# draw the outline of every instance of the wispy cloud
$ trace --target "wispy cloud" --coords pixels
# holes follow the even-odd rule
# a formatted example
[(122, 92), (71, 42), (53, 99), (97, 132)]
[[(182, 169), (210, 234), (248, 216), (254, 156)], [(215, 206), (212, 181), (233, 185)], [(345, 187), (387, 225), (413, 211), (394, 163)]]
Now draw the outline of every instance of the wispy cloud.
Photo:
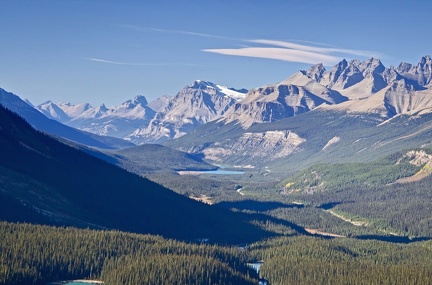
[(326, 65), (330, 65), (338, 62), (341, 58), (333, 56), (301, 50), (289, 49), (285, 48), (263, 47), (247, 47), (249, 48), (229, 49), (206, 49), (202, 51), (216, 53), (226, 55), (239, 56), (260, 58), (280, 60), (285, 61), (292, 62), (307, 63), (311, 64), (322, 63)]
[(128, 25), (124, 24), (119, 26), (130, 29), (132, 29), (137, 31), (146, 32), (158, 32), (165, 33), (178, 34), (182, 34), (192, 36), (211, 38), (226, 40), (240, 40), (235, 38), (223, 36), (209, 34), (203, 33), (199, 33), (191, 31), (178, 30), (170, 29), (165, 29), (148, 27), (144, 27), (132, 25)]
[(296, 50), (301, 50), (319, 53), (324, 54), (335, 53), (347, 55), (354, 55), (359, 56), (370, 57), (379, 56), (379, 53), (372, 51), (355, 50), (351, 49), (345, 49), (330, 47), (319, 47), (316, 42), (314, 46), (310, 45), (303, 45), (290, 42), (271, 40), (260, 39), (258, 40), (250, 40), (250, 42), (283, 47)]
[(380, 56), (379, 52), (348, 49), (344, 49), (325, 46), (311, 45), (300, 44), (291, 42), (261, 39), (254, 40), (248, 40), (247, 42), (256, 44), (267, 45), (265, 46), (260, 46), (229, 49), (205, 49), (201, 51), (226, 55), (250, 57), (270, 59), (292, 62), (305, 63), (311, 64), (322, 63), (325, 65), (331, 65), (335, 64), (344, 58), (348, 58), (352, 56), (371, 57), (378, 57)]
[(201, 65), (186, 63), (135, 63), (121, 62), (108, 60), (96, 58), (83, 58), (83, 59), (96, 62), (111, 64), (117, 65), (136, 66), (199, 66)]
[(378, 52), (352, 49), (338, 48), (327, 44), (304, 41), (283, 41), (263, 39), (246, 39), (229, 37), (189, 31), (143, 27), (131, 25), (120, 25), (123, 27), (145, 32), (153, 32), (181, 34), (198, 37), (212, 38), (217, 39), (235, 41), (242, 43), (235, 48), (204, 49), (201, 51), (225, 55), (249, 57), (269, 59), (291, 62), (306, 63), (311, 64), (322, 63), (325, 65), (333, 65), (340, 61), (344, 58), (348, 59), (354, 57), (375, 57), (382, 58), (384, 55)]

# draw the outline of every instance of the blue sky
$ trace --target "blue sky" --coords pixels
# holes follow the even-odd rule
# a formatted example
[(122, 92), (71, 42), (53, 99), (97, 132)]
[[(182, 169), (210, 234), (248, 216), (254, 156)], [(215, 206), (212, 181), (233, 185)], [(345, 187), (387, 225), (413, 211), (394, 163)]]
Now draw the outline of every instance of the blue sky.
[(184, 1), (56, 0), (0, 0), (0, 87), (38, 104), (48, 100), (73, 103), (88, 102), (95, 106), (104, 103), (108, 106), (117, 105), (137, 95), (145, 95), (149, 101), (165, 95), (175, 95), (180, 89), (198, 79), (205, 80), (235, 88), (251, 88), (281, 81), (300, 69), (306, 69), (314, 63), (324, 62), (329, 68), (343, 58), (364, 60), (371, 57), (379, 57), (385, 66), (396, 65), (403, 61), (416, 64), (422, 56), (432, 53), (431, 16), (432, 1), (427, 0), (397, 1), (368, 0), (334, 1), (247, 0)]

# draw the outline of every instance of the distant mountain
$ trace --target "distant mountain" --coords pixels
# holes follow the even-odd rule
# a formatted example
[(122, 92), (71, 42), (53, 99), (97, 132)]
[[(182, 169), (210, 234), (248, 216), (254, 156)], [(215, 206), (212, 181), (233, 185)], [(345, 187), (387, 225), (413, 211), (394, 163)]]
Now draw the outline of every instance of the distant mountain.
[(144, 96), (136, 96), (133, 100), (129, 100), (118, 106), (107, 109), (104, 105), (95, 108), (91, 108), (72, 118), (67, 124), (76, 128), (101, 135), (107, 135), (120, 138), (124, 138), (142, 125), (147, 125), (154, 116), (155, 112), (147, 106), (148, 102)]
[(126, 139), (136, 144), (151, 143), (158, 143), (181, 136), (189, 132), (199, 125), (206, 123), (223, 115), (230, 106), (245, 97), (247, 90), (243, 89), (239, 90), (219, 85), (206, 81), (198, 80), (183, 89), (175, 96), (164, 96), (149, 103), (144, 96), (139, 96), (125, 102), (119, 106), (108, 108), (104, 105), (97, 107), (93, 107), (86, 103), (75, 105), (59, 103), (55, 104), (50, 101), (37, 106), (37, 109), (48, 117), (56, 120), (78, 129), (100, 135)]
[(171, 139), (180, 137), (193, 130), (198, 126), (218, 118), (222, 116), (228, 109), (233, 104), (245, 97), (244, 90), (238, 91), (206, 81), (198, 80), (182, 89), (176, 96), (169, 99), (163, 108), (162, 107), (150, 122), (148, 126), (144, 125), (127, 137), (134, 143), (155, 142), (160, 143)]
[[(385, 67), (379, 59), (373, 58), (364, 61), (356, 60), (347, 61), (343, 60), (328, 70), (321, 64), (314, 65), (307, 70), (301, 70), (279, 83), (252, 89), (246, 94), (244, 90), (234, 90), (210, 82), (198, 80), (183, 89), (175, 96), (165, 96), (149, 103), (142, 96), (126, 102), (121, 106), (108, 109), (104, 106), (97, 108), (90, 108), (73, 118), (67, 123), (78, 128), (101, 134), (109, 134), (125, 138), (137, 144), (150, 143), (165, 143), (180, 150), (202, 155), (212, 163), (251, 163), (251, 159), (258, 158), (263, 162), (279, 160), (303, 151), (311, 138), (301, 135), (302, 129), (309, 129), (309, 125), (317, 124), (311, 118), (321, 118), (323, 123), (328, 118), (341, 117), (340, 122), (347, 121), (353, 123), (352, 118), (356, 118), (361, 126), (379, 126), (399, 117), (423, 115), (432, 112), (432, 60), (430, 56), (424, 56), (417, 65), (402, 63), (397, 67)], [(340, 133), (328, 138), (318, 133), (313, 140), (320, 139), (330, 146), (340, 145), (344, 135)], [(60, 119), (64, 117), (50, 102), (44, 110), (47, 114)], [(339, 131), (350, 131), (346, 122)], [(57, 105), (66, 115), (71, 116), (64, 107)], [(294, 118), (299, 116), (306, 121), (300, 123)], [(276, 122), (283, 122), (287, 124), (282, 127)], [(297, 125), (297, 129), (293, 129), (289, 124)], [(264, 122), (266, 126), (257, 126)], [(327, 133), (334, 133), (332, 129)]]
[(310, 69), (298, 72), (283, 82), (251, 90), (243, 100), (235, 104), (221, 119), (227, 122), (237, 121), (246, 129), (255, 123), (272, 122), (309, 111), (319, 106), (323, 108), (338, 110), (346, 110), (363, 113), (378, 113), (384, 117), (389, 118), (399, 114), (405, 114), (431, 110), (432, 106), (431, 69), (432, 61), (430, 56), (424, 56), (416, 66), (402, 62), (396, 69), (394, 67), (386, 68), (379, 59), (372, 58), (363, 62), (356, 60), (349, 61), (343, 60), (328, 71), (320, 64), (314, 65)]
[(386, 68), (378, 59), (370, 59), (363, 62), (356, 60), (348, 62), (344, 60), (328, 71), (321, 65), (316, 65), (305, 71), (300, 71), (281, 83), (251, 90), (243, 100), (235, 104), (219, 119), (197, 128), (192, 132), (180, 138), (167, 142), (166, 145), (184, 151), (203, 155), (207, 161), (225, 165), (268, 167), (272, 166), (279, 170), (296, 169), (316, 163), (361, 160), (366, 160), (389, 154), (406, 148), (431, 146), (430, 139), (432, 112), (431, 56), (424, 56), (418, 65), (402, 64), (397, 68)]
[(49, 102), (44, 104), (43, 113), (37, 110), (14, 94), (6, 91), (0, 88), (0, 104), (23, 117), (35, 128), (41, 131), (85, 145), (103, 149), (112, 149), (130, 147), (134, 145), (121, 139), (109, 137), (103, 137), (81, 131), (62, 124), (55, 120), (51, 119), (42, 114), (44, 113), (48, 114), (51, 110), (52, 112), (50, 116), (59, 118), (60, 116), (64, 117), (64, 113), (53, 104)]
[(244, 99), (238, 102), (226, 112), (222, 119), (227, 122), (238, 121), (245, 129), (256, 123), (269, 122), (277, 121), (282, 119), (300, 114), (311, 110), (323, 104), (336, 104), (349, 100), (336, 91), (330, 89), (320, 84), (308, 76), (303, 72), (298, 72), (286, 80), (277, 84), (269, 85), (251, 90)]
[(48, 101), (43, 103), (36, 106), (37, 111), (38, 110), (48, 118), (51, 119), (56, 120), (63, 123), (68, 121), (70, 118), (59, 106), (55, 104), (51, 101)]
[(269, 235), (268, 234), (249, 223), (244, 214), (230, 212), (217, 207), (209, 206), (173, 192), (157, 184), (66, 145), (34, 129), (20, 117), (0, 106), (0, 146), (2, 153), (0, 160), (0, 206), (0, 219), (11, 221), (46, 223), (61, 225), (109, 229), (117, 229), (130, 232), (158, 234), (166, 237), (192, 240), (205, 238), (211, 241), (238, 243), (252, 241)]
[[(396, 69), (392, 67), (386, 69), (378, 59), (372, 59), (361, 63), (357, 61), (353, 62), (363, 74), (364, 78), (356, 84), (344, 89), (339, 90), (340, 93), (352, 99), (351, 100), (337, 106), (331, 106), (330, 109), (342, 110), (359, 113), (375, 113), (386, 119), (402, 114), (426, 113), (432, 111), (432, 101), (431, 70), (432, 60), (430, 56), (421, 57), (421, 59), (417, 66), (406, 63), (401, 63)], [(319, 80), (325, 85), (328, 81)]]

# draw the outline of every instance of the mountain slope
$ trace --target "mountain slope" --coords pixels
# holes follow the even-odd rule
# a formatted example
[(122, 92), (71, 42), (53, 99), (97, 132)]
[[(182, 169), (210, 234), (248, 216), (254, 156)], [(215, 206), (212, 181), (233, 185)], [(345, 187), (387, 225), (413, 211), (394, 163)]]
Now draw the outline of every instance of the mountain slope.
[(118, 160), (117, 164), (130, 171), (140, 174), (158, 172), (170, 172), (184, 170), (194, 171), (195, 170), (214, 170), (218, 168), (202, 160), (199, 156), (172, 149), (161, 145), (149, 144), (144, 144), (135, 147), (119, 150), (109, 152)]
[(111, 149), (129, 147), (134, 145), (130, 143), (116, 138), (102, 137), (81, 131), (62, 124), (55, 120), (52, 120), (48, 118), (14, 94), (6, 91), (0, 88), (0, 104), (9, 109), (17, 113), (27, 120), (33, 127), (41, 131), (73, 141), (87, 146), (105, 149)]
[[(202, 204), (175, 193), (159, 185), (65, 145), (33, 129), (17, 115), (0, 106), (0, 145), (2, 152), (0, 163), (0, 195), (1, 205), (5, 200), (17, 202), (31, 214), (21, 217), (21, 221), (29, 221), (34, 215), (47, 217), (51, 223), (63, 225), (72, 225), (84, 227), (109, 228), (142, 233), (149, 233), (184, 239), (192, 239), (209, 238), (213, 241), (226, 242), (241, 242), (266, 236), (266, 233), (247, 223), (245, 216), (229, 212)], [(16, 213), (6, 212), (2, 207), (0, 216), (7, 219)]]

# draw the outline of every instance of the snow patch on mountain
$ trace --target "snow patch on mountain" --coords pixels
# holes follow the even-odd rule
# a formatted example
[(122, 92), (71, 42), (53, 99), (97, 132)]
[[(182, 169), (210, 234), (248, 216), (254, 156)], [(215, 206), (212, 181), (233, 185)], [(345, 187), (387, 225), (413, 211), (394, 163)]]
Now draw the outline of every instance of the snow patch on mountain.
[(60, 103), (56, 104), (59, 108), (63, 110), (63, 112), (69, 116), (69, 118), (74, 118), (78, 116), (84, 112), (92, 108), (94, 108), (88, 103), (82, 103), (73, 105), (69, 103)]
[(336, 136), (332, 138), (327, 142), (327, 143), (322, 149), (322, 150), (326, 150), (328, 148), (332, 145), (336, 144), (336, 143), (340, 142), (341, 138), (337, 136)]
[(70, 118), (59, 106), (55, 104), (51, 101), (47, 101), (43, 103), (37, 106), (36, 105), (36, 109), (49, 118), (52, 119), (56, 120), (60, 122), (67, 122)]

